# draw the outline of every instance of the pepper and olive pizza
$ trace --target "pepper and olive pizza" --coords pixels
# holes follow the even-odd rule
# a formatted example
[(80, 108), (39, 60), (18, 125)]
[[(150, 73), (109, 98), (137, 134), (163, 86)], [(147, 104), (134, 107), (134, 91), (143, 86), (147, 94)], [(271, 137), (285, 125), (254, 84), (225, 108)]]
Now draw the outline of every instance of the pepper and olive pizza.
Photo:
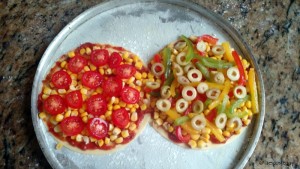
[(63, 55), (58, 60), (47, 75), (42, 84), (42, 90), (38, 98), (38, 104), (39, 116), (45, 123), (50, 131), (58, 141), (57, 148), (65, 146), (71, 149), (85, 153), (103, 154), (117, 149), (124, 146), (135, 138), (139, 132), (143, 129), (149, 118), (147, 114), (148, 108), (150, 101), (146, 96), (143, 91), (144, 86), (149, 74), (147, 70), (138, 56), (123, 48), (106, 44), (86, 43)]
[(239, 134), (243, 128), (250, 124), (253, 115), (259, 113), (257, 89), (254, 69), (247, 60), (242, 58), (235, 50), (231, 48), (229, 42), (218, 43), (218, 39), (209, 35), (188, 37), (182, 36), (176, 41), (168, 45), (156, 54), (148, 65), (155, 79), (146, 83), (145, 91), (151, 95), (151, 107), (155, 110), (152, 112), (153, 126), (157, 131), (167, 138), (180, 145), (192, 148), (201, 148), (224, 143), (231, 137)]

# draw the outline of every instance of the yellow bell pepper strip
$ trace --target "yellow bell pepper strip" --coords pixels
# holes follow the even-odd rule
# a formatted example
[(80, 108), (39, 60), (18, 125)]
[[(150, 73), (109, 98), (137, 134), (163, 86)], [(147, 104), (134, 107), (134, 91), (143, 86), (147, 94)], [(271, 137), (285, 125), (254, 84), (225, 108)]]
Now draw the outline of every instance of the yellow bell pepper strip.
[(194, 53), (193, 44), (188, 38), (183, 35), (181, 35), (181, 39), (185, 41), (187, 45), (188, 49), (187, 50), (185, 61), (188, 62), (190, 62), (194, 57)]
[(247, 114), (248, 116), (248, 112), (246, 111), (239, 113), (234, 111), (234, 109), (238, 108), (239, 106), (240, 108), (240, 105), (248, 100), (249, 100), (249, 95), (247, 95), (247, 96), (241, 99), (239, 99), (232, 103), (231, 105), (226, 113), (227, 117), (231, 118), (236, 117), (242, 118), (246, 116)]
[(202, 64), (199, 62), (199, 61), (195, 63), (196, 66), (200, 71), (203, 75), (206, 80), (211, 81), (210, 73), (208, 69)]
[(233, 63), (224, 61), (222, 60), (218, 60), (208, 57), (203, 57), (199, 58), (201, 63), (205, 66), (211, 68), (221, 69), (225, 69), (229, 68), (233, 66)]
[(165, 112), (172, 120), (176, 120), (178, 118), (182, 116), (173, 109), (171, 109)]
[(165, 74), (164, 72), (165, 79), (168, 79), (170, 74), (171, 74), (171, 49), (169, 47), (165, 47), (162, 52), (163, 60), (163, 64), (165, 68)]
[(223, 90), (225, 86), (224, 85), (211, 82), (204, 82), (208, 85), (209, 89), (214, 88), (218, 89)]
[(255, 76), (255, 72), (253, 68), (250, 68), (248, 75), (248, 79), (250, 91), (251, 99), (251, 104), (252, 112), (255, 114), (259, 112), (258, 100), (258, 96), (256, 83)]
[(217, 127), (212, 123), (210, 121), (206, 120), (206, 126), (211, 129), (212, 134), (216, 137), (218, 141), (223, 142), (225, 141), (225, 138), (224, 137)]
[(211, 99), (207, 99), (206, 101), (205, 99), (204, 106), (205, 109), (209, 107), (208, 106), (214, 101)]
[(188, 116), (182, 116), (180, 117), (176, 119), (175, 118), (174, 125), (176, 126), (180, 125), (186, 122), (190, 119)]
[(176, 90), (176, 86), (177, 88), (179, 84), (177, 80), (173, 80), (173, 81), (170, 87), (170, 92), (172, 97), (175, 97), (176, 93), (175, 88)]
[(235, 50), (234, 52), (233, 50), (232, 55), (237, 66), (240, 74), (240, 79), (239, 77), (238, 83), (239, 85), (243, 85), (243, 87), (246, 83), (245, 73), (244, 70), (241, 59), (240, 58), (237, 52)]
[(234, 59), (232, 55), (231, 48), (229, 42), (223, 42), (222, 45), (225, 51), (224, 58), (230, 62), (234, 62)]
[(223, 100), (226, 95), (228, 95), (231, 85), (230, 81), (226, 80), (224, 85), (224, 89), (223, 90), (218, 98), (219, 99), (214, 100), (211, 104), (209, 104), (208, 108), (211, 110), (218, 106), (222, 100)]
[(226, 95), (223, 100), (222, 102), (223, 103), (219, 105), (217, 110), (218, 114), (224, 113), (226, 109), (226, 106), (229, 100), (229, 96), (227, 95)]

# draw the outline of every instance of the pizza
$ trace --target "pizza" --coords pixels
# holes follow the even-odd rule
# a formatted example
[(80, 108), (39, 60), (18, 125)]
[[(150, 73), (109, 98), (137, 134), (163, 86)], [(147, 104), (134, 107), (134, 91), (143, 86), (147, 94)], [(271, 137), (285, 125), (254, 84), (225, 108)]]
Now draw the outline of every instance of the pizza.
[(241, 57), (236, 50), (231, 48), (229, 42), (224, 42), (220, 43), (218, 39), (212, 36), (208, 35), (186, 37), (182, 35), (174, 42), (167, 45), (155, 55), (147, 66), (154, 76), (154, 81), (146, 83), (145, 91), (150, 94), (151, 98), (150, 106), (153, 108), (152, 117), (152, 126), (162, 135), (177, 144), (191, 148), (202, 148), (225, 143), (231, 138), (239, 134), (246, 126), (250, 124), (252, 119), (255, 114), (259, 113), (256, 80), (254, 69), (247, 60)]
[(38, 103), (39, 117), (44, 121), (48, 128), (50, 133), (58, 140), (57, 148), (61, 148), (62, 145), (74, 150), (85, 153), (101, 154), (111, 152), (123, 147), (134, 139), (145, 126), (149, 117), (149, 109), (150, 97), (147, 98), (143, 91), (148, 75), (150, 74), (138, 56), (129, 51), (124, 48), (107, 44), (89, 43), (84, 43), (75, 49), (61, 56), (46, 76), (42, 83), (42, 89), (38, 98)]

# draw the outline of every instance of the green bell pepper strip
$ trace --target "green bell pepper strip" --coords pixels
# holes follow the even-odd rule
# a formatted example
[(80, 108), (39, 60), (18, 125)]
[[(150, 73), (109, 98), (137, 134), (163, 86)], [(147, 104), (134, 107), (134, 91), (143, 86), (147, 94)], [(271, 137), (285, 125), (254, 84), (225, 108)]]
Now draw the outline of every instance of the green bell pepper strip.
[(188, 38), (183, 35), (181, 35), (181, 39), (183, 39), (186, 43), (188, 47), (185, 61), (188, 62), (190, 62), (194, 57), (194, 53), (193, 44)]
[(210, 73), (208, 69), (202, 64), (200, 62), (196, 62), (195, 64), (197, 68), (198, 68), (205, 78), (206, 80), (211, 81)]
[(190, 119), (188, 116), (184, 116), (180, 117), (176, 119), (175, 118), (174, 125), (176, 126), (180, 125), (186, 122)]
[(165, 79), (168, 79), (171, 72), (171, 49), (167, 47), (165, 47), (162, 52), (163, 58), (163, 62), (165, 69), (165, 75), (164, 73)]
[(233, 66), (233, 63), (224, 61), (222, 60), (217, 60), (207, 57), (200, 57), (199, 59), (202, 64), (207, 67), (212, 68), (221, 69), (225, 69), (229, 68)]
[(221, 102), (223, 103), (218, 106), (218, 112), (217, 110), (218, 114), (224, 113), (226, 108), (226, 104), (227, 104), (229, 100), (229, 96), (227, 95), (225, 95), (223, 101)]
[(204, 107), (207, 108), (210, 103), (212, 103), (213, 100), (211, 99), (207, 99), (204, 103)]
[(172, 72), (172, 70), (169, 75), (168, 76), (168, 77), (165, 81), (163, 85), (164, 86), (171, 86), (172, 83), (175, 78)]
[(231, 118), (236, 117), (242, 118), (246, 116), (248, 113), (245, 111), (241, 113), (235, 112), (234, 113), (234, 109), (238, 108), (238, 106), (239, 108), (241, 104), (248, 100), (249, 100), (249, 95), (247, 95), (247, 96), (241, 99), (236, 100), (233, 104), (232, 102), (232, 105), (231, 105), (226, 113), (227, 117)]

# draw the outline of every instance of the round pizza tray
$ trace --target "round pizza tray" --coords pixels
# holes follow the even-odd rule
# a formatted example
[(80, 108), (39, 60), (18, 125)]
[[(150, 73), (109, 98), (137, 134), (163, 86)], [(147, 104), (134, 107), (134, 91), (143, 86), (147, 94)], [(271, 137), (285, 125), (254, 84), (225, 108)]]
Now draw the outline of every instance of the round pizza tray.
[[(253, 152), (258, 141), (263, 124), (265, 100), (263, 84), (261, 75), (257, 65), (249, 49), (235, 29), (219, 16), (200, 6), (190, 2), (175, 0), (163, 0), (159, 1), (151, 0), (125, 0), (121, 1), (111, 1), (102, 3), (86, 11), (77, 17), (62, 30), (54, 39), (45, 52), (40, 62), (36, 73), (32, 90), (32, 98), (31, 103), (33, 123), (38, 141), (43, 152), (48, 161), (53, 168), (67, 168), (74, 169), (78, 168), (101, 169), (150, 169), (154, 168), (159, 169), (165, 168), (180, 169), (186, 168), (193, 169), (205, 168), (206, 169), (243, 168)], [(119, 151), (106, 155), (90, 155), (78, 153), (65, 148), (58, 150), (55, 149), (56, 141), (48, 131), (42, 120), (38, 119), (37, 98), (41, 90), (42, 82), (46, 75), (59, 57), (64, 54), (85, 42), (106, 43), (123, 47), (139, 55), (146, 64), (153, 55), (167, 44), (175, 40), (182, 34), (187, 36), (207, 34), (216, 35), (221, 41), (229, 41), (233, 47), (242, 55), (249, 60), (256, 70), (259, 93), (260, 114), (255, 115), (250, 125), (236, 138), (224, 145), (200, 150), (196, 150), (186, 149), (176, 145), (164, 138), (149, 125), (147, 125), (144, 131), (132, 142), (125, 148)]]

